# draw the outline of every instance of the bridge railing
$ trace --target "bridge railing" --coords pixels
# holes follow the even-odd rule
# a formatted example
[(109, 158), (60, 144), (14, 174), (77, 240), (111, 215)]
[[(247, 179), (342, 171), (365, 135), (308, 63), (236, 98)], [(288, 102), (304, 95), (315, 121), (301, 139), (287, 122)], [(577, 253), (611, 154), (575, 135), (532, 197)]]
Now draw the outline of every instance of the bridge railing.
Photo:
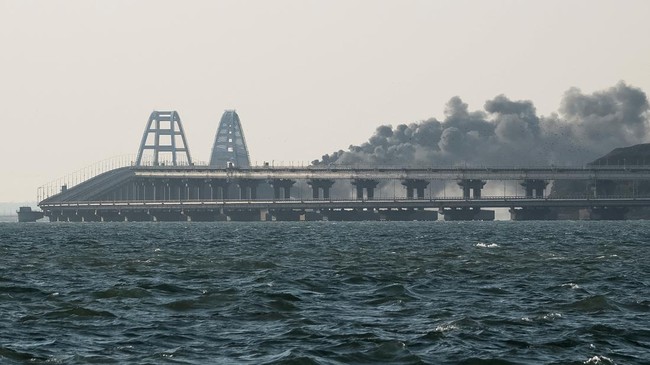
[[(59, 193), (64, 189), (68, 189), (80, 184), (99, 175), (118, 168), (129, 167), (135, 167), (137, 155), (133, 154), (115, 156), (102, 160), (74, 171), (51, 181), (37, 188), (37, 201), (41, 201)], [(172, 166), (172, 161), (167, 159), (161, 160), (155, 165), (152, 157), (145, 155), (138, 166), (145, 167), (159, 168), (166, 166)], [(189, 167), (190, 165), (185, 162), (180, 162), (177, 166)], [(207, 163), (199, 162), (199, 166), (207, 166)]]
[(37, 188), (37, 198), (39, 202), (59, 193), (64, 189), (70, 188), (101, 174), (114, 169), (129, 166), (133, 166), (136, 155), (120, 155), (108, 158), (82, 168), (53, 180)]

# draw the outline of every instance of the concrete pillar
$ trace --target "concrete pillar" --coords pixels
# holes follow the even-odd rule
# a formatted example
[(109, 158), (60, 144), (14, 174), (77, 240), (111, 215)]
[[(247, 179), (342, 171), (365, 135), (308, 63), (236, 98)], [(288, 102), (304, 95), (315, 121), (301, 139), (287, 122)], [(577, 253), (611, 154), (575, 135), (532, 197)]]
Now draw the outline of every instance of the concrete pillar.
[(525, 194), (526, 198), (544, 198), (544, 191), (549, 182), (539, 179), (527, 179), (519, 184), (525, 189)]
[[(406, 187), (407, 193), (407, 199), (413, 199), (414, 197), (418, 199), (425, 199), (425, 190), (429, 183), (428, 181), (419, 179), (408, 179), (401, 182)], [(414, 196), (414, 192), (416, 193)]]
[(181, 199), (184, 200), (190, 200), (190, 188), (189, 183), (187, 179), (183, 179), (181, 183)]
[(366, 192), (366, 199), (374, 199), (374, 190), (379, 183), (379, 181), (370, 179), (355, 179), (350, 183), (356, 187), (357, 195), (358, 200), (364, 200), (364, 188)]
[(306, 182), (312, 187), (312, 195), (313, 199), (320, 199), (321, 197), (320, 191), (322, 190), (322, 199), (330, 199), (330, 189), (333, 185), (335, 181), (330, 179), (311, 179)]
[(177, 201), (180, 200), (180, 185), (178, 181), (174, 180), (170, 180), (168, 184), (169, 190), (168, 192), (169, 196), (169, 200)]
[(412, 186), (406, 186), (407, 194), (407, 199), (413, 199), (414, 195), (414, 190)]
[(212, 187), (209, 179), (207, 179), (202, 181), (201, 185), (200, 198), (202, 201), (206, 201), (211, 200), (213, 199), (212, 194), (213, 196)]
[(240, 199), (248, 200), (252, 200), (257, 199), (257, 186), (259, 183), (259, 181), (254, 179), (240, 179), (238, 183), (240, 190)]
[(374, 198), (374, 187), (367, 187), (367, 199), (369, 199), (369, 200)]
[(210, 198), (213, 200), (224, 200), (228, 198), (228, 189), (230, 185), (229, 181), (225, 179), (210, 179), (209, 184), (211, 189), (211, 193)]
[[(458, 185), (462, 188), (463, 192), (463, 198), (466, 199), (474, 198), (475, 199), (481, 199), (481, 190), (486, 183), (485, 181), (474, 179), (465, 179), (458, 182)], [(470, 197), (470, 192), (474, 193)]]
[(325, 199), (329, 200), (330, 198), (330, 190), (331, 186), (324, 186), (322, 187), (323, 193), (323, 199)]
[(417, 187), (417, 195), (418, 199), (422, 199), (425, 198), (425, 187)]
[(290, 191), (291, 187), (295, 184), (296, 180), (286, 179), (274, 179), (268, 182), (273, 186), (274, 192), (274, 199), (290, 199)]

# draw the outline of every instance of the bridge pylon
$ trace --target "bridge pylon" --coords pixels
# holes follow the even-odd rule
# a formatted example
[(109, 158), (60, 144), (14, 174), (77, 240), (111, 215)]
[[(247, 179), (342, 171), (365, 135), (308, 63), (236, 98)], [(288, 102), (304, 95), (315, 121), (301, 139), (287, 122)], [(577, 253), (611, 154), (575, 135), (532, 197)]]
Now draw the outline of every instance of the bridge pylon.
[[(153, 150), (153, 165), (156, 166), (169, 162), (163, 159), (165, 154), (171, 154), (171, 165), (176, 166), (179, 164), (178, 153), (185, 153), (187, 164), (192, 165), (191, 157), (188, 145), (179, 115), (176, 111), (153, 111), (150, 116), (143, 134), (136, 161), (136, 166), (141, 166), (144, 153), (148, 150)], [(177, 137), (181, 137), (179, 141)]]
[(223, 114), (218, 127), (214, 142), (209, 166), (219, 168), (242, 168), (246, 169), (250, 168), (250, 164), (249, 155), (240, 120), (235, 110), (226, 110)]

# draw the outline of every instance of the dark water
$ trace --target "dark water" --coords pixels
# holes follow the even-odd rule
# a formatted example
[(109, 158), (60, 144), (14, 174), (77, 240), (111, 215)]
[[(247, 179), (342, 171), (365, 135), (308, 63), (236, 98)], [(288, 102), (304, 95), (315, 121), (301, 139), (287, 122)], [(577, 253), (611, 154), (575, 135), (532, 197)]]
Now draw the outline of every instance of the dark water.
[(650, 222), (542, 222), (276, 223), (110, 224), (0, 224), (0, 364), (86, 363), (175, 364), (635, 364), (650, 363)]

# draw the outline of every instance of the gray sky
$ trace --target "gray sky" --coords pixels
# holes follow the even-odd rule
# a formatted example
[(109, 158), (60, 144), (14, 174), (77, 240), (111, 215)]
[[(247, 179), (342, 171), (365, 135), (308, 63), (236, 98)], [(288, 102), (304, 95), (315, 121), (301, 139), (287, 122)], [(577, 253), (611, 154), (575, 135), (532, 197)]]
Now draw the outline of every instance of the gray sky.
[(194, 160), (207, 161), (222, 110), (236, 108), (242, 121), (252, 161), (311, 161), (326, 153), (366, 141), (380, 124), (409, 123), (433, 117), (442, 118), (445, 105), (451, 97), (458, 95), (474, 110), (483, 108), (485, 101), (503, 93), (512, 100), (531, 99), (540, 115), (555, 113), (564, 92), (575, 86), (587, 93), (611, 87), (621, 80), (650, 93), (650, 0), (596, 1), (435, 1), (431, 0), (411, 1), (138, 1), (98, 0), (68, 1), (0, 0), (0, 105), (3, 137), (0, 150), (5, 166), (0, 185), (0, 201), (34, 200), (39, 185), (103, 159), (118, 155), (135, 154), (148, 116), (152, 110), (178, 110), (182, 119)]

